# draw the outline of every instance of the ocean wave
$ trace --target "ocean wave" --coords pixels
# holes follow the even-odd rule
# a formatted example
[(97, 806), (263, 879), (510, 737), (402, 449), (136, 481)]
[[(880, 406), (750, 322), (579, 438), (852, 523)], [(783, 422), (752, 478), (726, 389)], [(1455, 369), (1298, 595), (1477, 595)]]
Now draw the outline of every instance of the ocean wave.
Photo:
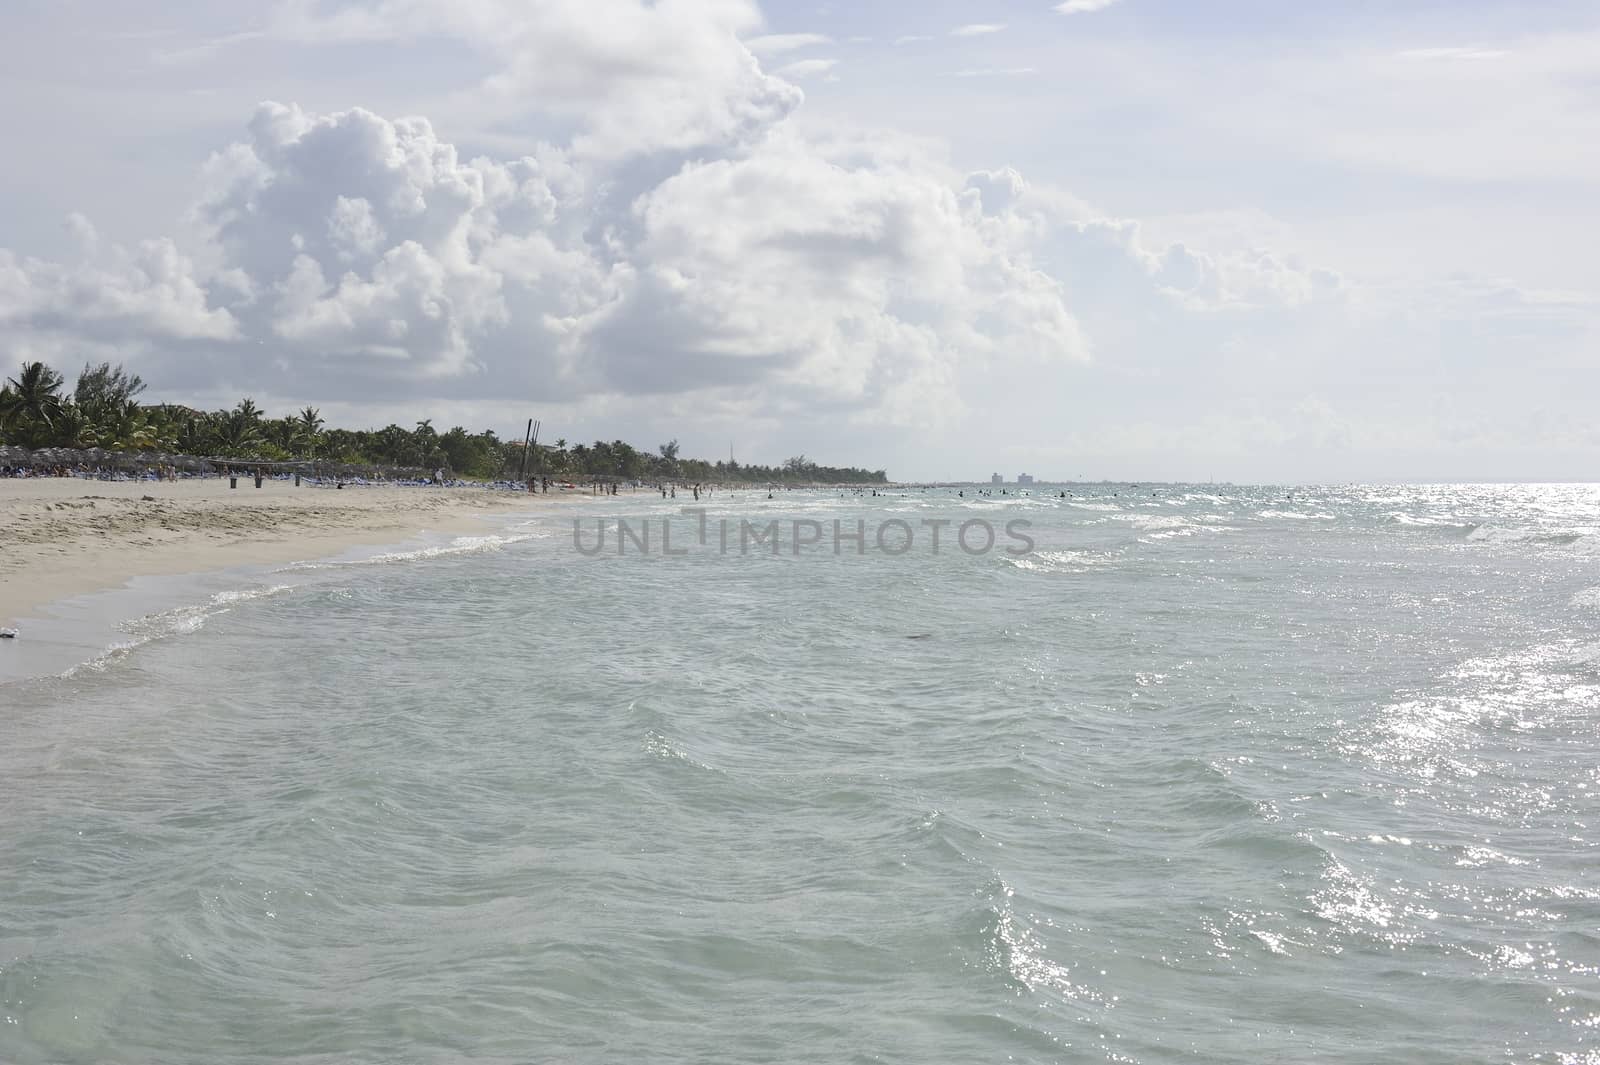
[(716, 771), (713, 767), (692, 757), (688, 753), (668, 739), (665, 735), (652, 728), (646, 730), (642, 749), (649, 755), (662, 761), (681, 763), (701, 770)]
[(1508, 527), (1489, 524), (1471, 526), (1466, 537), (1469, 542), (1513, 544), (1524, 543), (1557, 546), (1568, 546), (1592, 536), (1595, 529), (1582, 527), (1548, 528)]
[(1335, 514), (1323, 512), (1311, 512), (1289, 511), (1273, 509), (1265, 509), (1256, 513), (1258, 517), (1270, 519), (1307, 520), (1317, 520), (1328, 521), (1335, 520)]
[(1502, 864), (1512, 866), (1521, 866), (1529, 864), (1527, 860), (1513, 857), (1483, 845), (1466, 845), (1457, 848), (1460, 852), (1454, 863), (1457, 867), (1481, 868), (1496, 864)]
[(1177, 528), (1155, 532), (1139, 538), (1141, 543), (1149, 543), (1192, 536), (1202, 531), (1202, 527), (1194, 526), (1188, 526)]
[(1399, 939), (1386, 934), (1397, 921), (1397, 915), (1392, 901), (1372, 877), (1357, 873), (1336, 858), (1330, 858), (1323, 869), (1320, 889), (1312, 894), (1309, 900), (1316, 914), (1343, 934), (1361, 933), (1375, 934), (1393, 943)]
[(1134, 521), (1136, 527), (1146, 529), (1146, 533), (1138, 538), (1141, 543), (1153, 543), (1198, 535), (1202, 533), (1223, 534), (1242, 531), (1237, 527), (1200, 521), (1193, 521), (1181, 519), (1157, 519), (1148, 519), (1144, 522)]
[(1168, 530), (1195, 526), (1194, 522), (1186, 518), (1157, 515), (1146, 515), (1137, 514), (1127, 516), (1124, 520), (1135, 528), (1143, 530)]
[(1577, 645), (1571, 652), (1570, 663), (1575, 669), (1592, 671), (1600, 667), (1600, 642), (1589, 642), (1591, 643)]
[(1097, 567), (1113, 564), (1121, 555), (1121, 551), (1084, 548), (1068, 548), (1055, 550), (1037, 550), (1022, 556), (1001, 556), (1002, 562), (1019, 570), (1046, 573), (1083, 573)]
[(1391, 523), (1413, 527), (1468, 530), (1474, 527), (1471, 522), (1463, 522), (1453, 518), (1439, 518), (1416, 515), (1402, 511), (1393, 511), (1386, 516)]
[(1570, 604), (1574, 609), (1591, 610), (1600, 610), (1600, 587), (1592, 587), (1575, 592), (1570, 599)]
[(295, 585), (278, 584), (269, 586), (222, 591), (211, 595), (204, 603), (167, 610), (133, 619), (121, 626), (129, 639), (112, 644), (94, 658), (71, 667), (60, 675), (70, 677), (87, 672), (103, 672), (111, 665), (125, 658), (134, 650), (154, 641), (197, 632), (211, 619), (228, 611), (238, 604), (274, 596), (294, 590)]
[(1229, 909), (1219, 918), (1205, 918), (1199, 926), (1211, 939), (1211, 956), (1220, 959), (1229, 959), (1242, 952), (1259, 950), (1263, 946), (1270, 955), (1291, 956), (1294, 952), (1290, 948), (1305, 948), (1311, 944), (1284, 931), (1274, 931), (1262, 926), (1267, 924), (1280, 925), (1284, 922), (1283, 914), (1270, 911), (1239, 910)]
[(1441, 674), (1432, 688), (1412, 691), (1383, 707), (1375, 718), (1352, 725), (1342, 748), (1423, 780), (1472, 779), (1495, 761), (1495, 735), (1519, 735), (1556, 727), (1565, 719), (1583, 719), (1600, 709), (1600, 686), (1581, 674), (1592, 670), (1598, 648), (1571, 640), (1537, 646), (1510, 653), (1469, 658)]
[(1115, 1005), (1095, 988), (1074, 979), (1070, 968), (1048, 957), (1045, 947), (1031, 923), (1017, 914), (1014, 907), (1014, 888), (999, 878), (986, 891), (991, 897), (985, 916), (985, 960), (988, 967), (1008, 983), (1032, 992), (1053, 992), (1071, 1001), (1096, 1004), (1108, 1008)]
[(403, 551), (387, 552), (355, 559), (294, 563), (281, 568), (278, 572), (290, 572), (329, 569), (351, 566), (370, 565), (429, 560), (435, 558), (468, 555), (500, 550), (509, 545), (542, 538), (548, 534), (534, 533), (524, 533), (512, 535), (493, 535), (459, 536), (449, 543)]

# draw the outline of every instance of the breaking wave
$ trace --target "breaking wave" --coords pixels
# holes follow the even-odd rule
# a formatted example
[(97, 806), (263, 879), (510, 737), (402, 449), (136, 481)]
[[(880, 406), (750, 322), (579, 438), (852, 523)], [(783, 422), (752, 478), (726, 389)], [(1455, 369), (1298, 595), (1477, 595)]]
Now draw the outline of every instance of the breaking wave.
[(287, 572), (429, 560), (436, 558), (476, 554), (501, 550), (509, 545), (541, 538), (541, 534), (526, 533), (513, 535), (485, 535), (457, 537), (449, 543), (402, 551), (387, 552), (355, 559), (295, 563), (282, 568), (279, 572)]

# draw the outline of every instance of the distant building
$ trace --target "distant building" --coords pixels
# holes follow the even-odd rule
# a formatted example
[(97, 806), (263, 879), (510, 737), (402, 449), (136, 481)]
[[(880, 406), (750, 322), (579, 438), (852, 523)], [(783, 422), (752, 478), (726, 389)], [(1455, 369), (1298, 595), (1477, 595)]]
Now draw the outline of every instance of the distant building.
[(999, 473), (993, 473), (991, 477), (991, 485), (1000, 485), (1004, 484), (1003, 476)]
[(1022, 473), (1018, 475), (1017, 482), (1018, 486), (1034, 485), (1034, 478), (1030, 475), (1026, 473)]

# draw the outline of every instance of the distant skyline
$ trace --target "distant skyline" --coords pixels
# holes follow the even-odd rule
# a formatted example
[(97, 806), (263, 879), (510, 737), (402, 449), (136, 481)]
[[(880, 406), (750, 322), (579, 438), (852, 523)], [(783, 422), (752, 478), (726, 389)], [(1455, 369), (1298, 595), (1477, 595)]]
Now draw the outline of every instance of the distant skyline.
[(151, 383), (146, 399), (218, 408), (248, 395), (274, 415), (317, 404), (331, 424), (366, 425), (419, 417), (514, 435), (533, 416), (552, 440), (680, 441), (684, 453), (772, 463), (802, 452), (825, 464), (883, 467), (899, 480), (986, 480), (995, 468), (1046, 477), (1147, 481), (1593, 480), (1600, 476), (1599, 184), (1600, 12), (1592, 3), (1368, 2), (1101, 0), (816, 4), (719, 0), (221, 0), (140, 10), (99, 0), (9, 4), (0, 55), (7, 165), (0, 169), (0, 377), (35, 357), (71, 371), (88, 361), (121, 360)]

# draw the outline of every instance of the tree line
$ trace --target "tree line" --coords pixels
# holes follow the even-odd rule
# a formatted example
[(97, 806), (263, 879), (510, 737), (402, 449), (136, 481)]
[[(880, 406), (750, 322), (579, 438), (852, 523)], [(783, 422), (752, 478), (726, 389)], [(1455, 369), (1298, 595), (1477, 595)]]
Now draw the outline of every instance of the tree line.
[(473, 433), (458, 425), (440, 433), (427, 418), (409, 429), (393, 423), (381, 429), (353, 430), (327, 427), (317, 408), (309, 406), (287, 417), (270, 418), (248, 397), (229, 410), (203, 411), (177, 404), (141, 404), (147, 383), (118, 364), (85, 365), (70, 393), (63, 375), (43, 362), (28, 362), (0, 388), (0, 443), (35, 449), (53, 447), (172, 453), (250, 461), (308, 461), (446, 470), (457, 476), (492, 480), (516, 475), (617, 478), (631, 480), (696, 482), (885, 483), (886, 471), (822, 466), (800, 454), (775, 467), (680, 457), (676, 439), (647, 452), (620, 440), (569, 445), (565, 439), (530, 449), (524, 466), (524, 441), (500, 439), (492, 430)]

